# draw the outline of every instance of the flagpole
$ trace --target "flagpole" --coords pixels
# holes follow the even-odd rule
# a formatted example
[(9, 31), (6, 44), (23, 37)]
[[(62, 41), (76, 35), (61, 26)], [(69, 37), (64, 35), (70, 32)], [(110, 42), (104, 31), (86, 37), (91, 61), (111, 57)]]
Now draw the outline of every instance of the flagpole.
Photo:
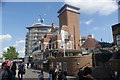
[(63, 47), (64, 58), (66, 56), (65, 53), (65, 34), (64, 30), (61, 30), (62, 42), (62, 44), (64, 48)]

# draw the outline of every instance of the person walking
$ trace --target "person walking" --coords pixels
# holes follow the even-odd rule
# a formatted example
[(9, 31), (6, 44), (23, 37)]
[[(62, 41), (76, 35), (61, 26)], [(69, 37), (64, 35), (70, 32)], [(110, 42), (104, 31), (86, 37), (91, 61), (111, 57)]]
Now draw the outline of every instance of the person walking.
[(49, 71), (48, 78), (50, 80), (52, 80), (52, 71), (51, 67)]
[(18, 76), (19, 80), (23, 80), (23, 74), (25, 74), (25, 67), (23, 63), (21, 61), (20, 64), (18, 67)]
[(12, 80), (12, 76), (10, 71), (8, 67), (6, 62), (2, 63), (2, 70), (0, 74), (0, 80)]
[(67, 80), (67, 72), (65, 70), (63, 73), (63, 80)]
[(27, 68), (29, 68), (29, 61), (27, 64)]
[(12, 78), (14, 80), (15, 80), (16, 70), (17, 69), (16, 62), (13, 62), (12, 66), (11, 66)]
[(63, 77), (62, 72), (62, 71), (63, 70), (59, 69), (58, 74), (58, 80), (62, 80), (62, 75)]
[(41, 71), (39, 75), (39, 80), (44, 80), (44, 74), (42, 70)]
[(52, 70), (52, 80), (56, 80), (57, 78), (57, 72), (58, 72), (55, 66)]
[(79, 80), (83, 80), (83, 72), (82, 68), (80, 68), (78, 73), (77, 73)]
[(83, 80), (96, 80), (92, 75), (92, 69), (88, 67), (85, 67), (83, 71)]
[(7, 65), (10, 70), (10, 67), (12, 63), (9, 61), (7, 61)]

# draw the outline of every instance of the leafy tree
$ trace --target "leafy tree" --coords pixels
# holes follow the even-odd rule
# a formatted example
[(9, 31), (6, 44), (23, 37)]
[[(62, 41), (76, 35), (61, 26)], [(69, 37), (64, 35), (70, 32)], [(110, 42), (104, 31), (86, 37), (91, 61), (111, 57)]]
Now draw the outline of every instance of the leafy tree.
[(5, 53), (4, 51), (2, 55), (5, 57), (7, 57), (5, 58), (11, 60), (17, 58), (18, 58), (19, 53), (17, 52), (15, 47), (11, 46), (10, 45), (8, 49), (7, 47), (7, 51)]

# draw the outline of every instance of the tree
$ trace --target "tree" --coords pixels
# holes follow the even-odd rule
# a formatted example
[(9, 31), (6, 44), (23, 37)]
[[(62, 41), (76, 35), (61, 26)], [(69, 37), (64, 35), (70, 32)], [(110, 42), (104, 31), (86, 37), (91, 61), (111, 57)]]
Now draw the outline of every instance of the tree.
[(15, 47), (11, 46), (10, 45), (8, 49), (7, 47), (7, 51), (5, 53), (4, 51), (2, 55), (5, 57), (7, 57), (5, 58), (11, 60), (17, 58), (18, 58), (19, 53), (17, 52)]

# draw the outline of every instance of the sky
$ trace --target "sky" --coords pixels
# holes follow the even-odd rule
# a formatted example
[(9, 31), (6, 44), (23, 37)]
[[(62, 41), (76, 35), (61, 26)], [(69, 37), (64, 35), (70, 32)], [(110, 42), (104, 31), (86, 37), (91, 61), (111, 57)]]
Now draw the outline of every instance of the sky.
[(79, 16), (80, 22), (80, 35), (82, 36), (86, 36), (90, 34), (94, 34), (95, 39), (99, 41), (102, 39), (104, 42), (111, 42), (113, 41), (112, 32), (111, 26), (118, 23), (118, 19), (117, 4), (112, 0), (87, 0), (83, 2), (82, 0), (70, 0), (72, 1), (67, 0), (63, 0), (63, 2), (36, 2), (13, 2), (2, 2), (2, 25), (1, 29), (0, 40), (2, 47), (0, 51), (0, 58), (2, 55), (3, 51), (7, 51), (5, 50), (10, 46), (15, 46), (20, 55), (18, 56), (20, 57), (24, 57), (25, 47), (25, 40), (27, 29), (25, 28), (35, 23), (38, 23), (38, 19), (41, 17), (38, 15), (41, 15), (44, 20), (44, 24), (49, 25), (50, 25), (53, 23), (54, 23), (58, 26), (59, 26), (58, 13), (57, 13), (60, 8), (66, 3), (71, 5), (76, 6), (80, 8), (80, 18)]

